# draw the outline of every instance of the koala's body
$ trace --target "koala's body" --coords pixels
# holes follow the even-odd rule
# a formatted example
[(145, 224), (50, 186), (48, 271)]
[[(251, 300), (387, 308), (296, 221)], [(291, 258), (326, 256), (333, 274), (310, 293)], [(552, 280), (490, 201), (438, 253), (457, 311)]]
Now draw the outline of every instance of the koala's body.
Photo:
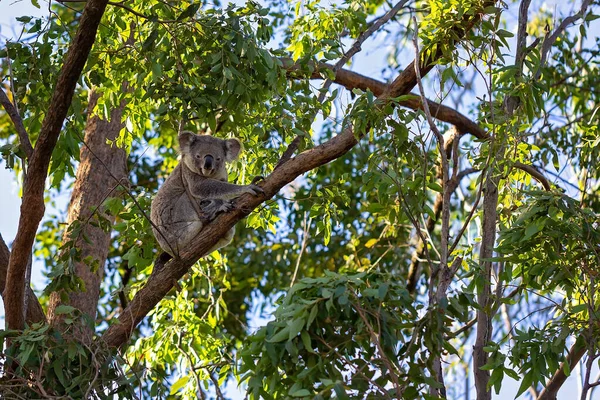
[[(237, 159), (241, 150), (241, 145), (238, 139), (224, 140), (207, 135), (197, 135), (191, 132), (184, 131), (179, 134), (180, 149), (182, 157), (178, 165), (160, 188), (151, 205), (151, 219), (156, 228), (153, 226), (154, 235), (162, 249), (173, 256), (177, 256), (203, 228), (211, 220), (220, 212), (227, 212), (233, 208), (232, 200), (246, 193), (256, 195), (263, 192), (261, 188), (255, 185), (236, 185), (227, 182), (226, 163)], [(228, 244), (232, 239), (234, 232), (233, 227), (211, 250), (211, 252)]]

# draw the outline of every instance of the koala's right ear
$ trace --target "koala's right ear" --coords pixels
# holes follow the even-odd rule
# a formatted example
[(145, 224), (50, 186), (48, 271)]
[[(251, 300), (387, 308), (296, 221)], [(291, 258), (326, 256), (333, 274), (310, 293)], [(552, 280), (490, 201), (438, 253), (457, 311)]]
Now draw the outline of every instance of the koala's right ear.
[(187, 131), (180, 131), (178, 137), (181, 152), (183, 152), (187, 150), (194, 141), (196, 137), (196, 136), (193, 132)]
[(239, 155), (242, 149), (242, 147), (241, 143), (238, 139), (234, 138), (225, 141), (226, 155), (226, 161), (230, 162), (238, 158)]

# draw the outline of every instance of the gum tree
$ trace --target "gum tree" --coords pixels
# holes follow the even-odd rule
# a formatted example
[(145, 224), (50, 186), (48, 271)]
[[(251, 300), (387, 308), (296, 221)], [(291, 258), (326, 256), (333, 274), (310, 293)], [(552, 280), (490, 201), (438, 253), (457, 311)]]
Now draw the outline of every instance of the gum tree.
[[(2, 46), (1, 151), (20, 186), (22, 199), (17, 236), (0, 241), (0, 286), (6, 312), (1, 387), (6, 397), (124, 398), (149, 397), (225, 398), (225, 382), (242, 383), (251, 398), (460, 398), (474, 392), (480, 400), (501, 392), (508, 376), (520, 382), (518, 392), (539, 399), (554, 399), (573, 369), (581, 364), (583, 400), (598, 384), (591, 375), (598, 353), (596, 284), (599, 244), (597, 96), (598, 49), (593, 2), (586, 0), (551, 9), (530, 0), (510, 4), (483, 0), (318, 3), (314, 1), (220, 4), (192, 2), (67, 0), (49, 5), (46, 18), (19, 17), (22, 33)], [(244, 184), (261, 175), (262, 197), (241, 196), (234, 211), (217, 216), (181, 254), (163, 263), (147, 217), (153, 194), (177, 163), (177, 131), (184, 128), (222, 137), (238, 136), (245, 145), (244, 157), (230, 169), (230, 181)], [(47, 287), (36, 296), (30, 283), (31, 268), (43, 268), (48, 275)], [(237, 233), (232, 245), (210, 255), (206, 252), (237, 222)], [(71, 196), (66, 210), (53, 200), (58, 194)], [(272, 310), (271, 322), (255, 325)]]

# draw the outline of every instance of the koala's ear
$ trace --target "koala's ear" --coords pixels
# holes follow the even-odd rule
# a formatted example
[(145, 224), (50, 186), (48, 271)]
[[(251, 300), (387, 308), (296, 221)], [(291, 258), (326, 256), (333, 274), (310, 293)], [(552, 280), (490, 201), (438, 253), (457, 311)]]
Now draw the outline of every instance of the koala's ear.
[(242, 148), (241, 144), (239, 140), (235, 138), (233, 138), (225, 141), (225, 147), (226, 151), (225, 157), (226, 155), (226, 161), (230, 162), (238, 158)]
[(182, 152), (188, 149), (189, 149), (190, 145), (195, 141), (196, 136), (193, 132), (187, 131), (181, 131), (178, 136), (179, 143), (180, 145), (180, 149)]

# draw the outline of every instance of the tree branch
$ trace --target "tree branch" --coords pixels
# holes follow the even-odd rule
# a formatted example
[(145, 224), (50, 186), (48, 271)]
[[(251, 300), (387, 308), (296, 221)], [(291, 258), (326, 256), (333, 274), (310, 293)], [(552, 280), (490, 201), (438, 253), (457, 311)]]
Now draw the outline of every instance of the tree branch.
[[(433, 117), (441, 121), (449, 123), (455, 126), (461, 134), (470, 134), (479, 139), (483, 139), (487, 138), (487, 133), (476, 123), (461, 113), (454, 109), (431, 100), (427, 100), (427, 104)], [(369, 90), (376, 96), (380, 97), (388, 90), (389, 86), (385, 83), (346, 69), (339, 69), (335, 74), (334, 82), (350, 90), (357, 88), (364, 91)], [(398, 105), (415, 110), (423, 110), (422, 97), (414, 93), (409, 93), (410, 97), (397, 102)], [(311, 63), (308, 68), (312, 68), (311, 79), (323, 79), (323, 70), (333, 70), (335, 66), (325, 63)], [(290, 76), (294, 76), (294, 72), (302, 73), (302, 67), (298, 64), (294, 63), (291, 58), (281, 58), (280, 60)]]
[[(28, 299), (25, 319), (27, 323), (44, 322), (46, 321), (46, 317), (41, 305), (34, 292), (29, 286), (26, 293), (27, 299)], [(4, 290), (6, 283), (6, 279), (10, 255), (10, 251), (0, 233), (0, 294)]]
[(514, 162), (514, 167), (519, 169), (529, 174), (535, 179), (543, 186), (546, 191), (551, 191), (551, 186), (549, 182), (545, 176), (533, 166), (521, 163), (522, 162)]
[(585, 14), (588, 8), (592, 2), (592, 0), (583, 0), (580, 10), (576, 14), (566, 17), (551, 35), (545, 37), (542, 46), (541, 52), (540, 63), (537, 71), (535, 76), (537, 80), (541, 75), (542, 68), (544, 68), (547, 60), (547, 56), (551, 48), (558, 38), (566, 30), (568, 26), (582, 18)]
[(6, 286), (4, 290), (4, 301), (6, 316), (6, 324), (8, 329), (22, 329), (24, 325), (23, 305), (24, 301), (24, 282), (27, 264), (31, 251), (37, 229), (45, 211), (44, 198), (44, 188), (52, 152), (55, 146), (72, 100), (73, 94), (94, 42), (98, 27), (107, 4), (107, 0), (89, 0), (86, 4), (81, 17), (76, 35), (72, 42), (59, 75), (57, 83), (54, 89), (48, 112), (43, 121), (39, 137), (32, 155), (29, 161), (29, 170), (25, 180), (18, 229), (9, 263)]
[(566, 357), (566, 360), (561, 363), (560, 367), (549, 380), (537, 399), (538, 400), (555, 400), (558, 392), (568, 377), (565, 372), (565, 363), (568, 363), (570, 372), (574, 369), (586, 352), (586, 348), (582, 341), (581, 343), (576, 342), (570, 349)]
[[(23, 150), (27, 158), (30, 159), (33, 153), (33, 149), (30, 141), (29, 136), (24, 126), (21, 116), (20, 116), (16, 107), (10, 100), (3, 89), (0, 86), (0, 103), (4, 108), (6, 112), (12, 121), (19, 136), (20, 146)], [(14, 100), (14, 94), (13, 97)]]
[[(400, 0), (396, 5), (380, 18), (379, 18), (359, 36), (348, 51), (335, 64), (332, 69), (334, 74), (344, 65), (357, 53), (361, 50), (363, 43), (384, 24), (396, 15), (404, 6), (409, 0)], [(327, 79), (324, 84), (318, 99), (319, 103), (323, 101), (327, 90), (330, 86), (332, 82), (330, 79)]]

